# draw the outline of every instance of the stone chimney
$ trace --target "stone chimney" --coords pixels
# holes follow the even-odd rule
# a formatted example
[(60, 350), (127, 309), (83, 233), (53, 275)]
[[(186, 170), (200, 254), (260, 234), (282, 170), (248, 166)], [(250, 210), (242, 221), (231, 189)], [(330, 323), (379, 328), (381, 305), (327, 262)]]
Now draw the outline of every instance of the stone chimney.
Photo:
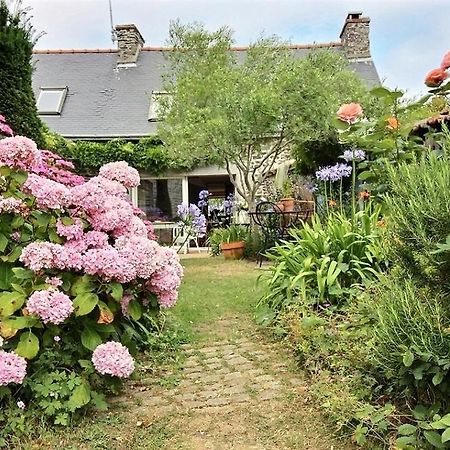
[(118, 45), (118, 56), (117, 65), (132, 65), (136, 63), (138, 59), (140, 51), (142, 48), (145, 41), (137, 28), (134, 24), (129, 24), (125, 25), (118, 25), (115, 27)]
[(340, 35), (341, 42), (346, 56), (349, 60), (371, 58), (370, 50), (369, 31), (370, 17), (362, 17), (362, 12), (350, 12), (347, 16), (346, 20)]

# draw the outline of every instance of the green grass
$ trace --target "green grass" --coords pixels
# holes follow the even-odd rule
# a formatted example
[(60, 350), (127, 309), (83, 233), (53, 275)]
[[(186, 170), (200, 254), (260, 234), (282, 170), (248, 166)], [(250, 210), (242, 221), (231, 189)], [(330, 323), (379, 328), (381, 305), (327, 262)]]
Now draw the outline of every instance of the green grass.
[(183, 265), (187, 273), (180, 291), (180, 298), (177, 305), (168, 313), (170, 323), (174, 324), (189, 336), (190, 340), (204, 340), (210, 337), (211, 327), (207, 327), (221, 319), (238, 315), (242, 315), (247, 318), (251, 318), (256, 304), (261, 296), (261, 290), (257, 284), (257, 279), (260, 272), (255, 269), (255, 262), (235, 261), (226, 261), (222, 258), (218, 258), (184, 260)]

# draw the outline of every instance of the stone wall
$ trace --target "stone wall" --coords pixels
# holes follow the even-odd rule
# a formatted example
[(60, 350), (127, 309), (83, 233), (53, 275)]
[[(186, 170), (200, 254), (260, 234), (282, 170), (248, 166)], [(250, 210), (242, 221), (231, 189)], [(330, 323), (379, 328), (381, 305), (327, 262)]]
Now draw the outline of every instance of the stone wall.
[(350, 60), (371, 58), (370, 49), (369, 31), (370, 27), (370, 18), (366, 17), (361, 17), (361, 13), (350, 13), (347, 18), (340, 36), (343, 47), (346, 57)]
[(118, 59), (117, 64), (131, 64), (136, 63), (141, 49), (145, 41), (136, 26), (132, 24), (127, 25), (119, 25), (115, 27), (118, 45)]

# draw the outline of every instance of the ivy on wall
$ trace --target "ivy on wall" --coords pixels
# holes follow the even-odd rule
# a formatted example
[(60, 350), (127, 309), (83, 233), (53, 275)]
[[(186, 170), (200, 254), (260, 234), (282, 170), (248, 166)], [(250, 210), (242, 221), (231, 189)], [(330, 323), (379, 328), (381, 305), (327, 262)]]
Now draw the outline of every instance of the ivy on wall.
[(169, 170), (176, 170), (187, 169), (172, 158), (169, 158), (162, 142), (157, 136), (151, 136), (142, 138), (136, 143), (120, 139), (115, 139), (105, 142), (81, 141), (70, 141), (55, 133), (46, 132), (46, 145), (48, 149), (57, 153), (66, 158), (70, 159), (80, 170), (88, 172), (98, 168), (107, 163), (117, 161), (125, 161), (138, 170), (145, 171), (154, 175), (160, 175)]

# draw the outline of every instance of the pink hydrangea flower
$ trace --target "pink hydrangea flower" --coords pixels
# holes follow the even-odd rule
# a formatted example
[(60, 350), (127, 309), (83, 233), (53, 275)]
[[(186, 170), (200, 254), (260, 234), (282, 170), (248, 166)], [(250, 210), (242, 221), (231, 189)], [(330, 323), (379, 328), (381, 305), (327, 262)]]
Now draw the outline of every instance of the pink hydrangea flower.
[(128, 308), (129, 304), (133, 298), (133, 297), (131, 294), (127, 293), (126, 294), (125, 293), (120, 301), (121, 309), (122, 313), (125, 317), (129, 317), (129, 315)]
[(21, 200), (16, 198), (10, 197), (6, 198), (0, 195), (0, 213), (4, 213), (24, 215), (28, 210), (27, 205)]
[(111, 341), (100, 345), (94, 350), (92, 357), (92, 361), (95, 368), (100, 374), (115, 376), (122, 378), (128, 378), (134, 370), (134, 361), (126, 347), (119, 343)]
[(74, 223), (70, 225), (65, 225), (60, 218), (56, 224), (56, 230), (59, 235), (69, 240), (81, 239), (83, 236), (83, 222), (78, 218), (73, 219)]
[(13, 136), (13, 131), (11, 127), (7, 124), (5, 123), (1, 123), (0, 121), (0, 132), (1, 134), (9, 136)]
[(26, 375), (27, 362), (24, 358), (12, 352), (10, 353), (4, 351), (0, 351), (0, 386), (4, 386), (13, 383), (21, 384)]
[(82, 256), (82, 264), (86, 273), (92, 275), (97, 275), (107, 281), (116, 280), (122, 283), (129, 282), (136, 278), (136, 271), (132, 264), (125, 258), (120, 255), (117, 249), (111, 246), (98, 249), (90, 249)]
[(119, 161), (106, 164), (100, 168), (99, 175), (103, 177), (108, 179), (117, 181), (124, 185), (125, 187), (129, 188), (138, 186), (140, 183), (140, 179), (139, 172), (135, 169), (131, 167), (124, 161)]
[(343, 104), (336, 113), (339, 119), (348, 123), (351, 124), (355, 123), (358, 118), (363, 115), (363, 110), (360, 104), (356, 103), (352, 103), (348, 104)]
[(41, 154), (36, 145), (31, 139), (21, 136), (14, 136), (16, 137), (11, 137), (0, 140), (0, 163), (9, 167), (29, 171), (36, 167), (40, 166), (42, 162)]
[(59, 324), (65, 321), (72, 313), (74, 309), (73, 304), (69, 297), (62, 292), (52, 289), (47, 289), (49, 290), (36, 291), (27, 299), (26, 307), (29, 313), (37, 316), (45, 323)]
[(56, 277), (46, 277), (45, 282), (46, 283), (56, 288), (57, 287), (61, 286), (63, 283), (63, 282), (60, 278)]
[(147, 283), (146, 286), (149, 290), (157, 295), (158, 302), (162, 308), (166, 308), (174, 306), (178, 297), (178, 291), (183, 275), (183, 269), (179, 261), (179, 257), (174, 250), (167, 248), (162, 248), (163, 258), (164, 264), (151, 278)]
[(115, 246), (118, 250), (118, 253), (132, 265), (135, 271), (137, 277), (147, 279), (164, 265), (164, 254), (161, 247), (156, 242), (144, 237), (130, 237), (122, 236), (117, 239)]
[(36, 197), (37, 207), (47, 209), (62, 209), (66, 206), (69, 196), (69, 189), (62, 184), (48, 179), (35, 174), (30, 174), (22, 187), (23, 191)]

